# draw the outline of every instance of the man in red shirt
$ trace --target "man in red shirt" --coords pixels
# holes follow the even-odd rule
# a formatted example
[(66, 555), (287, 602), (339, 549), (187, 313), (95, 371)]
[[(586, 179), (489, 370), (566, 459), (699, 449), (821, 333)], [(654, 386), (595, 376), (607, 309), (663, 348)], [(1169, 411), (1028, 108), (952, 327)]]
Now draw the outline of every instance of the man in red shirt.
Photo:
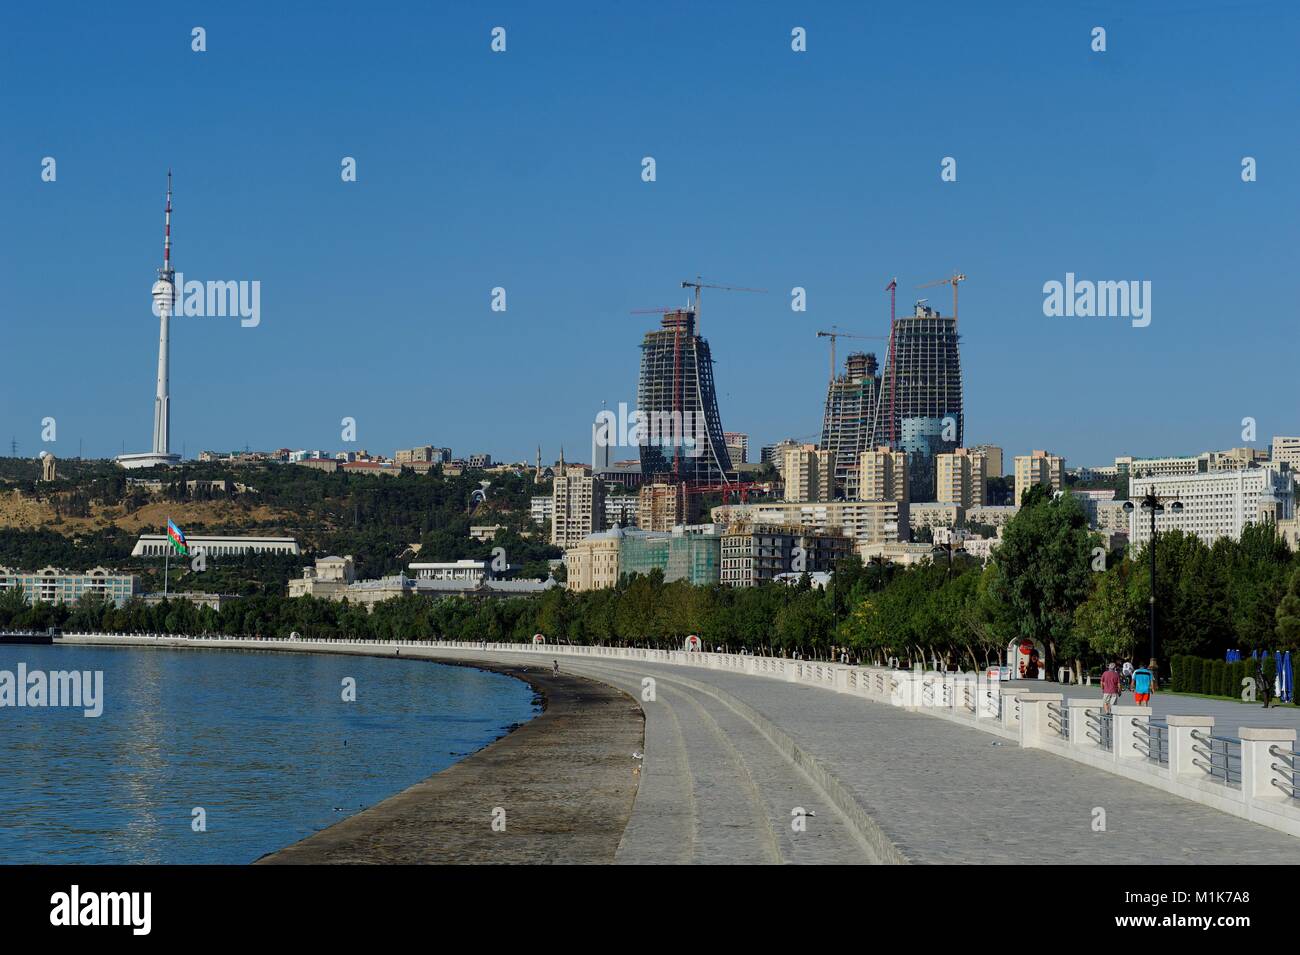
[(1110, 714), (1111, 706), (1119, 701), (1120, 691), (1120, 677), (1114, 663), (1110, 663), (1101, 677), (1101, 686), (1104, 712)]

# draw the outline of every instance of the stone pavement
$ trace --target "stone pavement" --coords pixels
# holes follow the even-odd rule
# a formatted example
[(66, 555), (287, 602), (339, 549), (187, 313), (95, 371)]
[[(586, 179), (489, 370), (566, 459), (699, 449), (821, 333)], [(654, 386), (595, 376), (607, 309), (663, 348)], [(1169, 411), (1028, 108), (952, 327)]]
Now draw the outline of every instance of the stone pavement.
[[(905, 859), (916, 863), (1220, 864), (1292, 862), (1300, 845), (1289, 836), (1044, 751), (1021, 749), (974, 728), (815, 687), (735, 673), (638, 662), (560, 658), (562, 669), (607, 680), (632, 691), (646, 675), (658, 680), (658, 702), (646, 704), (646, 766), (618, 861), (648, 861), (649, 845), (676, 847), (678, 855), (661, 861), (752, 862), (771, 857), (755, 813), (766, 805), (769, 830), (794, 861), (827, 861), (836, 848), (846, 854), (867, 837), (834, 808), (816, 783), (782, 774), (760, 761), (765, 750), (747, 725), (718, 700), (732, 700), (765, 716), (838, 781)], [(789, 833), (791, 804), (816, 809), (804, 834)], [(1105, 810), (1105, 832), (1091, 829), (1097, 808)], [(718, 738), (708, 719), (736, 746), (732, 752)], [(824, 833), (827, 844), (816, 846), (804, 835)], [(712, 700), (691, 684), (715, 691)], [(863, 859), (882, 855), (862, 849)]]

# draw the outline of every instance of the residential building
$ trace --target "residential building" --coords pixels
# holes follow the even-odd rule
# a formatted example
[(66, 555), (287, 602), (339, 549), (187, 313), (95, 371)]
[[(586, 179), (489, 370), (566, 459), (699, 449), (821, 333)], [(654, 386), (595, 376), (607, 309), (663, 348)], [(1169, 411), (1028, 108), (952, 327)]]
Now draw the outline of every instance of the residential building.
[(1300, 437), (1274, 436), (1270, 446), (1270, 460), (1277, 462), (1285, 462), (1293, 474), (1300, 474)]
[[(1156, 515), (1155, 524), (1157, 532), (1173, 529), (1196, 535), (1209, 545), (1223, 536), (1238, 540), (1246, 524), (1270, 523), (1279, 526), (1295, 517), (1295, 485), (1287, 471), (1268, 468), (1250, 468), (1180, 476), (1137, 478), (1130, 481), (1130, 497), (1135, 505), (1149, 492), (1154, 492), (1163, 502), (1176, 500), (1182, 504), (1181, 512), (1168, 507)], [(1129, 536), (1135, 552), (1150, 539), (1150, 514), (1136, 505), (1130, 514)]]
[(469, 456), (466, 463), (467, 467), (471, 469), (485, 469), (492, 466), (492, 459), (490, 454), (486, 453), (476, 453)]
[(996, 528), (1004, 527), (1015, 515), (1019, 509), (1019, 505), (986, 505), (981, 507), (970, 508), (965, 514), (965, 522), (967, 526), (976, 524)]
[(905, 503), (910, 500), (908, 476), (907, 452), (879, 446), (873, 450), (864, 451), (860, 456), (858, 489), (859, 499), (869, 501), (887, 500)]
[(743, 523), (729, 526), (721, 538), (721, 582), (724, 586), (749, 587), (775, 580), (782, 574), (829, 572), (834, 570), (836, 562), (853, 554), (853, 541), (843, 533), (814, 532), (797, 526)]
[(83, 573), (70, 572), (50, 565), (33, 573), (0, 566), (0, 590), (21, 589), (29, 604), (42, 603), (51, 604), (74, 603), (86, 596), (96, 596), (112, 601), (119, 609), (140, 592), (140, 576), (132, 574), (126, 574), (99, 566)]
[(935, 559), (935, 551), (933, 545), (926, 543), (895, 542), (861, 543), (857, 546), (857, 552), (865, 564), (873, 561), (897, 564), (906, 567), (915, 566), (928, 561), (932, 563)]
[(937, 502), (959, 504), (962, 508), (980, 507), (986, 503), (987, 458), (982, 452), (972, 449), (959, 448), (951, 452), (937, 454)]
[(829, 501), (835, 498), (834, 472), (835, 458), (831, 451), (818, 449), (815, 445), (808, 444), (784, 450), (784, 464), (781, 469), (784, 485), (784, 500), (789, 501)]
[(491, 525), (472, 525), (469, 529), (469, 537), (474, 540), (489, 542), (494, 540), (498, 531), (504, 529), (507, 525), (499, 524), (493, 524)]
[(610, 528), (615, 526), (626, 527), (638, 527), (640, 499), (637, 495), (622, 494), (618, 495), (606, 493), (604, 509), (604, 526)]
[(1042, 450), (1035, 450), (1029, 455), (1016, 456), (1014, 460), (1015, 476), (1015, 493), (1014, 504), (1019, 505), (1025, 492), (1034, 484), (1047, 485), (1053, 492), (1062, 490), (1065, 464), (1065, 459)]
[(845, 534), (857, 542), (875, 542), (907, 539), (909, 535), (909, 504), (905, 502), (880, 500), (872, 501), (796, 502), (766, 502), (717, 506), (712, 511), (714, 522), (726, 525), (742, 523), (795, 526), (818, 533)]
[(604, 529), (604, 486), (601, 479), (583, 473), (581, 469), (566, 467), (562, 452), (553, 485), (553, 509), (551, 543), (566, 549), (589, 535)]
[(450, 448), (438, 448), (431, 445), (427, 445), (414, 448), (396, 450), (394, 454), (395, 464), (402, 465), (428, 464), (426, 465), (443, 464), (449, 462), (453, 456)]
[(644, 531), (668, 532), (675, 526), (694, 522), (698, 516), (699, 500), (697, 496), (690, 494), (686, 484), (662, 482), (642, 485), (638, 493), (638, 511), (636, 525)]
[(729, 453), (733, 467), (749, 462), (748, 453), (749, 436), (745, 433), (733, 432), (723, 432), (723, 438)]
[(554, 500), (553, 495), (543, 495), (530, 497), (530, 517), (535, 524), (549, 528), (553, 522), (554, 508)]
[(986, 477), (1001, 477), (1005, 476), (1004, 465), (1004, 453), (1001, 447), (989, 444), (976, 445), (972, 450), (982, 453), (986, 460)]
[(910, 530), (914, 533), (924, 528), (956, 527), (966, 522), (966, 509), (960, 505), (940, 502), (910, 502), (908, 510)]

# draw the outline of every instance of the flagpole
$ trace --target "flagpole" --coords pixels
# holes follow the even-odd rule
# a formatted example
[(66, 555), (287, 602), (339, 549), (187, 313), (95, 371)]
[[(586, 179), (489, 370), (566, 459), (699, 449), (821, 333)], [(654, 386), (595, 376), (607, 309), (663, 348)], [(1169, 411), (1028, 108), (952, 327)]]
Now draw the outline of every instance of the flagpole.
[(164, 600), (168, 598), (169, 567), (169, 560), (171, 544), (170, 531), (171, 522), (168, 514), (167, 521), (167, 527), (165, 530), (166, 543), (165, 552), (164, 595)]

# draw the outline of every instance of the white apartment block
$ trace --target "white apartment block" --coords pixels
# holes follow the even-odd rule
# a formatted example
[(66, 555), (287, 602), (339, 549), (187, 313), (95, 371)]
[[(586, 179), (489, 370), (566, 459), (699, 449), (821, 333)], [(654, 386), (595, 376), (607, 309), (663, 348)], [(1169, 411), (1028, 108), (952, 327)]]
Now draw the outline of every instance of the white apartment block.
[(1019, 506), (1025, 491), (1035, 484), (1048, 485), (1052, 491), (1062, 490), (1065, 465), (1065, 458), (1040, 450), (1035, 450), (1029, 455), (1016, 456), (1014, 460), (1015, 476), (1015, 495), (1013, 503)]
[(1223, 536), (1239, 540), (1243, 528), (1250, 523), (1277, 523), (1295, 518), (1295, 488), (1288, 473), (1265, 467), (1179, 476), (1131, 479), (1130, 496), (1135, 505), (1130, 515), (1129, 534), (1135, 549), (1150, 539), (1150, 515), (1136, 504), (1149, 491), (1154, 491), (1163, 502), (1177, 500), (1184, 506), (1180, 513), (1175, 513), (1168, 507), (1156, 516), (1156, 532), (1175, 529), (1194, 534), (1210, 545)]
[(549, 526), (552, 522), (554, 511), (554, 498), (548, 494), (543, 496), (535, 496), (530, 499), (530, 516), (533, 522), (544, 527)]
[(859, 498), (865, 501), (892, 501), (906, 503), (909, 499), (907, 472), (907, 451), (893, 450), (886, 446), (880, 446), (873, 450), (864, 451), (859, 458)]
[(606, 528), (611, 528), (615, 526), (624, 527), (638, 527), (639, 496), (635, 495), (625, 495), (610, 495), (605, 498), (604, 513), (604, 523)]

